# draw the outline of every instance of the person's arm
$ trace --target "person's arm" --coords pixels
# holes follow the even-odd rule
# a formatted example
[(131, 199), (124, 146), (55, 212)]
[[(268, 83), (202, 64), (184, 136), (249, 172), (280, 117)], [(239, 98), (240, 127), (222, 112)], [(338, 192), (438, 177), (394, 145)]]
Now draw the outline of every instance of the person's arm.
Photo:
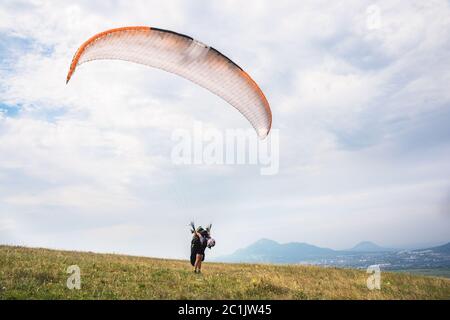
[(204, 237), (200, 234), (202, 233), (197, 232), (195, 229), (192, 231), (197, 238), (198, 236), (198, 238), (200, 241), (200, 243), (203, 243), (204, 239), (203, 241)]
[(204, 243), (206, 240), (204, 236), (200, 233), (196, 231), (196, 234), (199, 238), (201, 244), (205, 244)]

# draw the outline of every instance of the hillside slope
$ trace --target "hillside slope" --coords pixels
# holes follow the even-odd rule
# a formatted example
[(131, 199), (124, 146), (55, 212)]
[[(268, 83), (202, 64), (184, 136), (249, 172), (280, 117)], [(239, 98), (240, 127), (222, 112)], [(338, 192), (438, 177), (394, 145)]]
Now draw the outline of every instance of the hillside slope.
[[(195, 275), (187, 261), (157, 259), (107, 254), (100, 254), (5, 246), (0, 246), (0, 299), (185, 299), (450, 299), (450, 280), (438, 278), (414, 276), (404, 274), (382, 273), (381, 290), (369, 291), (366, 286), (367, 273), (361, 271), (307, 266), (289, 266), (205, 263), (203, 275)], [(69, 265), (78, 265), (81, 270), (81, 290), (69, 290), (66, 286), (68, 275), (66, 271)]]

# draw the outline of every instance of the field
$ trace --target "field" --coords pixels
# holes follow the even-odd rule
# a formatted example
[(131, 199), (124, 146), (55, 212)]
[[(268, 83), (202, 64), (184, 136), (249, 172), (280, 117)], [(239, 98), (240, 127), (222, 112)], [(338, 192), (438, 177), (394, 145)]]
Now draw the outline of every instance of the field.
[(408, 273), (413, 274), (430, 276), (450, 278), (450, 269), (448, 268), (436, 268), (432, 269), (413, 269), (397, 270), (394, 272)]
[[(306, 266), (289, 266), (205, 263), (203, 274), (199, 275), (193, 273), (190, 265), (187, 261), (158, 259), (119, 255), (66, 251), (6, 246), (0, 246), (0, 299), (450, 299), (450, 280), (442, 278), (383, 272), (381, 279), (381, 290), (368, 290), (366, 283), (368, 275), (364, 271)], [(69, 290), (65, 284), (69, 276), (66, 272), (69, 265), (79, 265), (81, 272), (81, 289)]]

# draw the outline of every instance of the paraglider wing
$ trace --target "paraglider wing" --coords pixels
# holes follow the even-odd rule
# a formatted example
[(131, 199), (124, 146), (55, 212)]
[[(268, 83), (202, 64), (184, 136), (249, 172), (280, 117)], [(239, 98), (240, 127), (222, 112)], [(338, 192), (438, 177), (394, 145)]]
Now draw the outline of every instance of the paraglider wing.
[(162, 29), (146, 27), (125, 27), (110, 30), (97, 34), (85, 42), (78, 50), (73, 58), (67, 78), (67, 83), (79, 65), (89, 61), (103, 59), (113, 59), (124, 60), (154, 67), (176, 74), (201, 86), (221, 97), (245, 116), (255, 129), (259, 137), (263, 138), (267, 136), (271, 128), (272, 116), (269, 104), (262, 91), (253, 79), (240, 67), (217, 50), (191, 38), (185, 35)]

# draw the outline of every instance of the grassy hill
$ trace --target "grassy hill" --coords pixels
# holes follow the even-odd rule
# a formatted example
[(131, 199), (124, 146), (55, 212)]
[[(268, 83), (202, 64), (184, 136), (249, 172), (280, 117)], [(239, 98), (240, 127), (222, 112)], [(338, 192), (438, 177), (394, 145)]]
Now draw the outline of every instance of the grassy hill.
[[(6, 246), (0, 246), (0, 299), (450, 299), (450, 280), (441, 278), (407, 275), (409, 274), (382, 273), (381, 290), (369, 291), (366, 286), (367, 274), (363, 271), (307, 266), (288, 266), (205, 263), (203, 275), (194, 274), (188, 261), (157, 259), (118, 255), (63, 251)], [(78, 265), (81, 270), (81, 290), (69, 290), (66, 286), (68, 275), (66, 271), (69, 265)]]

